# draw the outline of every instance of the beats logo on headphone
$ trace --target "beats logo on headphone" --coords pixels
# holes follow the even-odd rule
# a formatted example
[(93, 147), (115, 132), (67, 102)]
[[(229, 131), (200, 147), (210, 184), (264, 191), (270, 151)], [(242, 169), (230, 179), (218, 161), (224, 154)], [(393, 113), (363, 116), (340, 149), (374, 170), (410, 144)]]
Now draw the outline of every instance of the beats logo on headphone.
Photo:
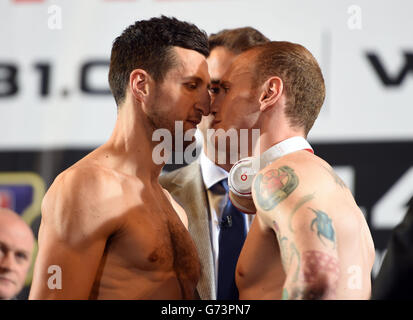
[(297, 136), (285, 140), (273, 146), (267, 150), (258, 157), (248, 157), (240, 160), (234, 164), (229, 173), (228, 179), (228, 183), (230, 191), (230, 198), (233, 205), (243, 212), (251, 214), (255, 213), (251, 206), (245, 205), (252, 200), (252, 195), (251, 190), (253, 179), (259, 171), (281, 157), (290, 153), (301, 150), (306, 150), (313, 153), (313, 150), (309, 143), (302, 137)]

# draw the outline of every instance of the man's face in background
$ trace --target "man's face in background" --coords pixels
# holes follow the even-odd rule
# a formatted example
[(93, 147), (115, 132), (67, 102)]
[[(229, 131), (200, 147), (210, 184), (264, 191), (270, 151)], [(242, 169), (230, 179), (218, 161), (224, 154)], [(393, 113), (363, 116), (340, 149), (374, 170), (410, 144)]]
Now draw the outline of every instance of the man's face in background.
[[(220, 89), (220, 81), (222, 77), (228, 69), (231, 64), (237, 55), (229, 50), (222, 46), (218, 46), (213, 49), (207, 59), (209, 75), (210, 75), (211, 83), (210, 93), (211, 97), (211, 107), (213, 104), (214, 100)], [(212, 128), (212, 124), (215, 117), (216, 110), (211, 109), (210, 111), (211, 113), (207, 116), (203, 116), (201, 122), (198, 126), (198, 128), (202, 133), (204, 137), (204, 145), (205, 147), (206, 135), (206, 131), (211, 128)]]
[(24, 285), (25, 279), (31, 263), (32, 255), (34, 244), (34, 238), (30, 229), (16, 214), (5, 209), (0, 209), (0, 299), (12, 299), (21, 291)]

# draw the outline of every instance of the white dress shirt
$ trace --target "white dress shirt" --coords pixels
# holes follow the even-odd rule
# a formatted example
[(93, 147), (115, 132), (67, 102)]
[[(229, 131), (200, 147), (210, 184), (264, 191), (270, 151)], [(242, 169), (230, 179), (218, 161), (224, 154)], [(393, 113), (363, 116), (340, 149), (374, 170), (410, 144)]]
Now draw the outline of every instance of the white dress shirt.
[[(213, 252), (215, 273), (215, 284), (217, 289), (218, 275), (218, 264), (219, 244), (220, 222), (223, 211), (228, 200), (228, 196), (223, 188), (214, 187), (216, 183), (228, 177), (228, 172), (218, 166), (208, 158), (202, 149), (200, 156), (200, 164), (204, 185), (207, 191), (208, 201), (210, 208), (211, 217), (210, 232), (211, 243)], [(244, 214), (246, 226), (248, 232), (249, 227), (246, 215)]]

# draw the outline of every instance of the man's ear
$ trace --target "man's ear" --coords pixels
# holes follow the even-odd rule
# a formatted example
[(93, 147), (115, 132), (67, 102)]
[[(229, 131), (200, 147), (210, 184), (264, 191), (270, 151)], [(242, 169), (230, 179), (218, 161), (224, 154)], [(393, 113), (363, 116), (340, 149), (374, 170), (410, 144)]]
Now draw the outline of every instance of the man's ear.
[(260, 106), (260, 111), (264, 111), (275, 104), (280, 98), (283, 92), (283, 82), (281, 78), (275, 76), (270, 78), (264, 83), (263, 87), (263, 91), (261, 95), (259, 100)]
[(143, 102), (149, 91), (149, 84), (150, 76), (145, 70), (139, 69), (134, 69), (130, 74), (129, 83), (130, 89), (132, 94), (135, 99), (141, 102)]

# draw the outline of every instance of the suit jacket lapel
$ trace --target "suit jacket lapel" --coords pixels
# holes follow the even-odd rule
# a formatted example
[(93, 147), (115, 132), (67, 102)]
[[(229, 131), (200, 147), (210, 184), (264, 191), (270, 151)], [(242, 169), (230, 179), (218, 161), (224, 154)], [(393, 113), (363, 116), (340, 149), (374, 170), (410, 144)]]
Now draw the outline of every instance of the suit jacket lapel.
[(186, 211), (188, 218), (188, 227), (197, 248), (202, 268), (201, 272), (201, 276), (197, 286), (197, 290), (201, 299), (206, 300), (216, 299), (215, 276), (215, 270), (210, 235), (210, 213), (207, 193), (205, 189), (202, 177), (201, 169), (198, 160), (180, 170), (180, 171), (170, 182), (174, 184), (177, 188), (170, 188), (171, 194), (176, 200)]

